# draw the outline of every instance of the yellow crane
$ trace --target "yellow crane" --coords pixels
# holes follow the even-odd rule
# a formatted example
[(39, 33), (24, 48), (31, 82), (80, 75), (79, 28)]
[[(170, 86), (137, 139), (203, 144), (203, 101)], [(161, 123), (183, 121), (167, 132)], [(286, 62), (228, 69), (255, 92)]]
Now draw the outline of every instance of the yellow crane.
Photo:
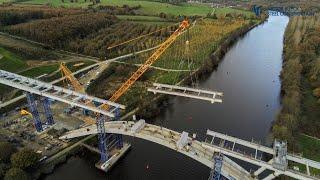
[[(185, 21), (182, 21), (178, 28), (174, 31), (168, 39), (162, 43), (159, 47), (147, 60), (144, 64), (140, 66), (136, 72), (134, 72), (128, 80), (120, 86), (120, 87), (112, 96), (109, 100), (109, 101), (114, 102), (118, 100), (125, 92), (127, 92), (130, 87), (146, 72), (153, 63), (159, 59), (159, 58), (165, 51), (177, 38), (183, 31), (187, 29), (190, 25), (188, 20), (183, 20)], [(60, 65), (60, 69), (63, 74), (69, 81), (72, 85), (76, 91), (84, 93), (85, 92), (84, 88), (77, 79), (73, 76), (71, 71), (62, 63)], [(109, 108), (108, 104), (102, 104), (100, 107), (104, 109), (108, 109)], [(93, 123), (94, 123), (92, 119), (89, 120)], [(87, 102), (89, 103), (87, 104), (91, 103), (93, 102)]]
[(65, 77), (68, 81), (69, 79), (69, 81), (73, 87), (75, 91), (83, 93), (85, 93), (85, 89), (84, 88), (78, 80), (74, 77), (72, 73), (62, 61), (60, 64), (60, 70), (62, 74), (62, 77)]
[[(161, 44), (159, 48), (150, 56), (144, 64), (140, 66), (138, 70), (132, 74), (130, 78), (124, 83), (121, 86), (112, 96), (109, 100), (110, 101), (114, 102), (118, 100), (137, 80), (146, 72), (153, 63), (159, 59), (159, 58), (165, 51), (176, 39), (182, 32), (190, 26), (189, 22), (188, 20), (184, 20), (169, 38)], [(104, 104), (100, 106), (105, 109), (108, 109), (108, 104)]]
[[(71, 84), (73, 86), (74, 90), (81, 93), (85, 93), (85, 89), (81, 84), (74, 76), (72, 73), (67, 67), (64, 63), (60, 63), (60, 70), (62, 74), (62, 76), (66, 78)], [(95, 124), (95, 120), (91, 118), (87, 117), (86, 117), (82, 120), (85, 122), (85, 125)], [(85, 102), (92, 106), (94, 106), (92, 102)]]

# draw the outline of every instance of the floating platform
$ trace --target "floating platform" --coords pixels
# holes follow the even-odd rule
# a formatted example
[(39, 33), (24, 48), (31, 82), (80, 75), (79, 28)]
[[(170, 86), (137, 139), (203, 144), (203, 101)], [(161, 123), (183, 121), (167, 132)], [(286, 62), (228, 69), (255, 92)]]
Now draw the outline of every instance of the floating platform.
[(96, 168), (97, 168), (105, 172), (108, 172), (118, 161), (121, 158), (130, 150), (131, 146), (131, 144), (124, 142), (123, 145), (124, 146), (120, 149), (114, 149), (110, 152), (110, 156), (108, 160), (107, 161), (102, 163), (100, 162), (99, 162), (95, 164)]
[(148, 89), (149, 92), (153, 92), (155, 94), (159, 93), (164, 94), (179, 96), (202, 100), (209, 101), (212, 103), (222, 103), (222, 99), (223, 93), (221, 92), (212, 91), (199, 89), (191, 88), (187, 87), (183, 87), (174, 85), (169, 85), (165, 84), (153, 83), (153, 85), (154, 87)]

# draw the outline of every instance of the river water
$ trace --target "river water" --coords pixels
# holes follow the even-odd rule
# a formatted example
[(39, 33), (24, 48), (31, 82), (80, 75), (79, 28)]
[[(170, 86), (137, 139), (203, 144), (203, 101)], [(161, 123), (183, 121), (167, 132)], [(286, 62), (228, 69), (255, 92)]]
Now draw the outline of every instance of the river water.
[[(282, 61), (283, 39), (285, 28), (288, 22), (288, 18), (283, 16), (271, 16), (265, 23), (253, 29), (237, 42), (233, 45), (220, 63), (217, 69), (204, 81), (199, 84), (200, 87), (224, 92), (223, 104), (212, 104), (202, 101), (177, 97), (173, 98), (168, 108), (156, 119), (155, 123), (174, 130), (181, 131), (186, 131), (190, 133), (197, 133), (198, 139), (203, 140), (206, 130), (208, 129), (249, 140), (253, 139), (262, 143), (268, 144), (267, 140), (269, 135), (271, 124), (280, 108), (280, 81), (279, 77), (282, 66)], [(209, 174), (209, 169), (197, 162), (174, 151), (153, 143), (142, 140), (131, 138), (126, 138), (132, 143), (133, 147), (131, 151), (112, 169), (108, 175), (101, 172), (94, 167), (94, 163), (98, 160), (98, 156), (74, 157), (70, 158), (67, 163), (60, 166), (51, 174), (45, 177), (44, 180), (67, 179), (87, 180), (89, 179), (139, 180), (166, 180), (175, 179), (196, 180), (207, 179)]]

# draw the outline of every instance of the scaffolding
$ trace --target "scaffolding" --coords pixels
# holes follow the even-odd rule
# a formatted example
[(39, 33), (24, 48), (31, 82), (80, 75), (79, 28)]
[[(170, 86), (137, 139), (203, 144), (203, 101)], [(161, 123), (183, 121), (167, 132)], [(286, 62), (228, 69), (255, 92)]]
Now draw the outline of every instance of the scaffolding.
[(34, 121), (34, 125), (35, 127), (37, 132), (42, 132), (43, 130), (42, 124), (40, 119), (39, 112), (38, 112), (35, 100), (35, 98), (34, 94), (27, 92), (25, 93), (26, 95), (29, 108), (29, 110), (31, 113)]

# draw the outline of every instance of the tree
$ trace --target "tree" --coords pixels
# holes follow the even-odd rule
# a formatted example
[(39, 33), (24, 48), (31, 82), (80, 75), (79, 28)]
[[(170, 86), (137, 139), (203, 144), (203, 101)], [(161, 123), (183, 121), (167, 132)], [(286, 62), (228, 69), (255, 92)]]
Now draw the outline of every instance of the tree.
[(12, 155), (11, 160), (12, 166), (15, 167), (22, 169), (26, 169), (32, 167), (37, 164), (38, 161), (40, 157), (40, 155), (29, 149), (22, 149), (22, 150)]
[(5, 174), (7, 169), (7, 165), (3, 163), (0, 163), (0, 179), (4, 179), (3, 178)]
[(10, 169), (9, 169), (5, 175), (4, 180), (29, 180), (29, 178), (28, 174), (24, 171), (18, 168), (12, 168)]
[(7, 142), (0, 142), (0, 161), (3, 162), (7, 162), (9, 161), (11, 156), (15, 151), (15, 149), (13, 145)]
[(313, 90), (313, 95), (318, 98), (320, 97), (320, 88), (317, 88)]

